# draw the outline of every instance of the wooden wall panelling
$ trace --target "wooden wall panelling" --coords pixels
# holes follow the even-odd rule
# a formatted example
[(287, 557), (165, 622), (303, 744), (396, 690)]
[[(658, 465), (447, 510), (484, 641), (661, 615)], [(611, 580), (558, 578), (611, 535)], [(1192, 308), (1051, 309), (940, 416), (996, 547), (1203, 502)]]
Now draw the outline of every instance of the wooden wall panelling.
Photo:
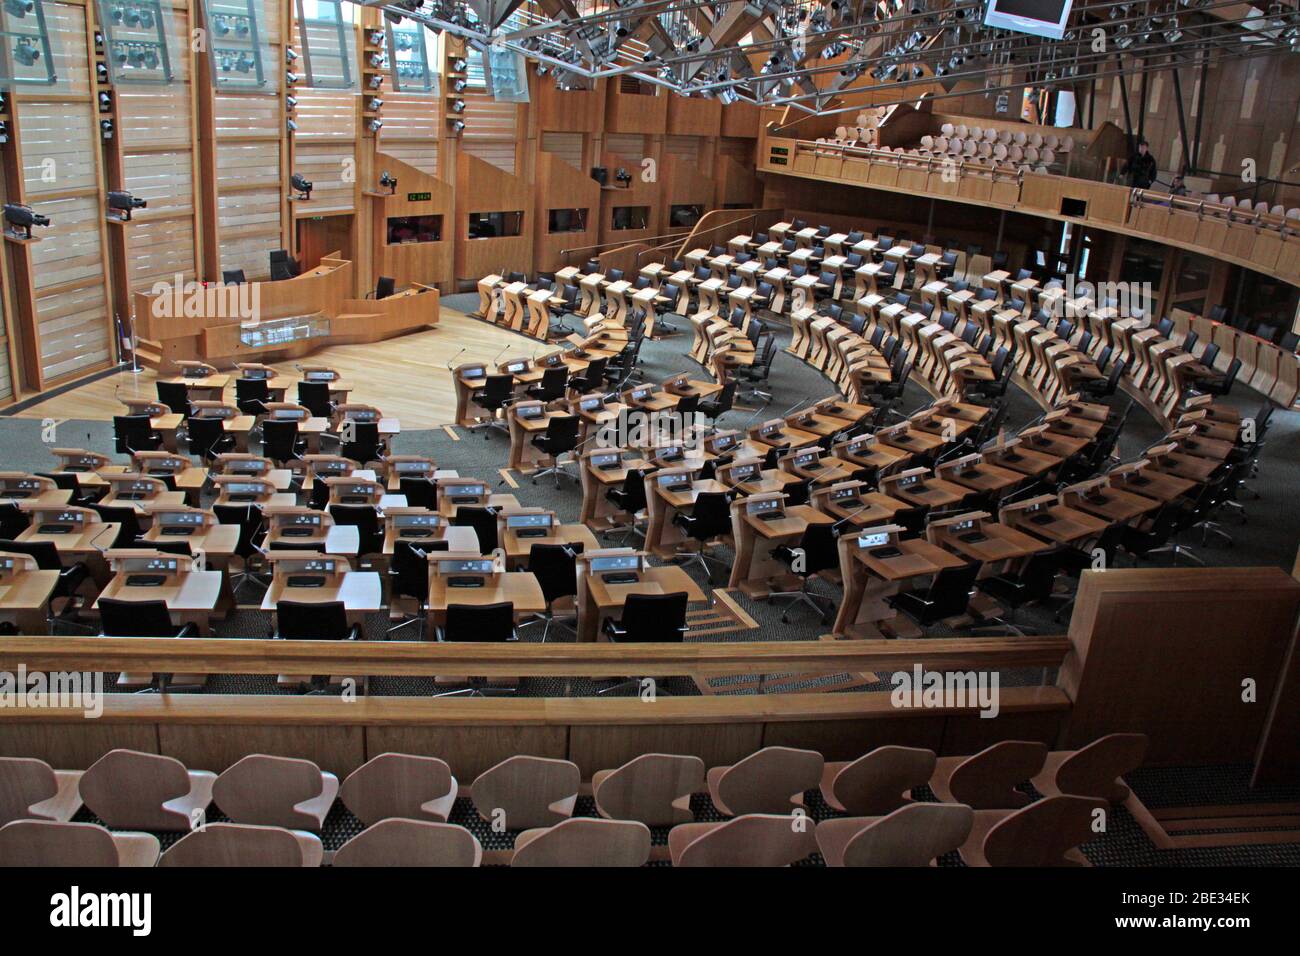
[[(1072, 649), (1061, 667), (1058, 682), (1074, 703), (1063, 745), (1074, 748), (1111, 732), (1141, 732), (1151, 737), (1146, 762), (1151, 765), (1185, 765), (1243, 762), (1254, 758), (1269, 707), (1283, 676), (1283, 662), (1300, 614), (1300, 583), (1278, 568), (1216, 568), (1212, 584), (1201, 569), (1160, 568), (1087, 571), (1082, 575), (1069, 632)], [(1245, 680), (1254, 682), (1254, 701), (1243, 700)]]
[[(456, 213), (452, 233), (456, 241), (455, 276), (456, 281), (475, 281), (485, 275), (506, 270), (531, 261), (533, 232), (531, 218), (534, 205), (531, 184), (463, 151), (457, 160)], [(468, 235), (469, 214), (477, 212), (522, 212), (521, 235), (469, 240)]]
[[(661, 89), (643, 85), (631, 77), (625, 76), (607, 81), (606, 90), (605, 131), (619, 133), (661, 134), (665, 132), (669, 94)], [(631, 92), (640, 86), (648, 92)]]
[(689, 135), (715, 137), (720, 135), (722, 106), (718, 100), (712, 98), (686, 97), (675, 95), (667, 95), (666, 132), (671, 135)]
[(697, 204), (702, 207), (702, 213), (708, 212), (715, 204), (716, 185), (712, 177), (704, 174), (713, 167), (688, 161), (665, 151), (659, 165), (659, 173), (662, 184), (662, 222), (660, 233), (665, 234), (687, 234), (693, 226), (677, 226), (672, 221), (672, 206)]
[[(567, 263), (562, 250), (595, 245), (598, 241), (601, 212), (601, 187), (590, 177), (589, 172), (566, 161), (557, 154), (543, 151), (537, 155), (534, 224), (534, 246), (533, 269), (555, 271)], [(586, 227), (583, 231), (549, 233), (549, 213), (550, 209), (586, 209)]]
[(760, 107), (747, 103), (734, 103), (721, 110), (720, 127), (720, 135), (724, 137), (737, 137), (753, 139), (759, 135), (761, 112)]
[[(608, 168), (608, 185), (601, 189), (601, 209), (599, 225), (600, 243), (630, 243), (650, 239), (662, 233), (659, 225), (663, 219), (662, 189), (663, 167), (659, 165), (658, 176), (655, 182), (643, 182), (641, 176), (641, 160), (648, 155), (653, 158), (653, 150), (637, 155), (625, 155), (606, 151), (602, 153), (598, 164)], [(613, 229), (613, 209), (626, 206), (646, 207), (648, 211), (646, 229)], [(626, 169), (633, 177), (627, 188), (618, 187), (614, 178), (615, 170), (620, 167)]]
[[(397, 194), (390, 197), (371, 196), (373, 264), (377, 274), (393, 277), (400, 288), (414, 282), (449, 287), (454, 280), (454, 250), (459, 220), (452, 186), (384, 152), (376, 153), (376, 165), (388, 171), (398, 180)], [(437, 215), (442, 217), (442, 238), (439, 242), (387, 245), (387, 218), (415, 215)], [(430, 200), (410, 201), (409, 196), (429, 192)]]
[(596, 81), (594, 90), (580, 90), (560, 91), (550, 77), (538, 77), (530, 70), (530, 92), (532, 112), (536, 117), (536, 123), (538, 131), (561, 131), (598, 133), (604, 126), (606, 81)]

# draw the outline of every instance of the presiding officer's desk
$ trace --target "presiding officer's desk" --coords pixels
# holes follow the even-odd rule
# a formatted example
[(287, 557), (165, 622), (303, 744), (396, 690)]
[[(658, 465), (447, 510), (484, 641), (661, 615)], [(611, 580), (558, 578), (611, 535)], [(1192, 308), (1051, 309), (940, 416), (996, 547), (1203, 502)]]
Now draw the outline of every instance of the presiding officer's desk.
[(19, 634), (41, 635), (48, 631), (49, 603), (53, 593), (59, 582), (60, 571), (56, 570), (41, 570), (33, 557), (23, 554), (0, 551), (0, 622), (14, 627)]
[(72, 494), (71, 490), (59, 489), (52, 479), (23, 472), (13, 471), (0, 472), (0, 501), (16, 504), (26, 509), (38, 507), (57, 507), (69, 504)]
[(844, 592), (833, 629), (834, 635), (853, 639), (891, 637), (920, 637), (922, 632), (908, 619), (900, 616), (886, 602), (887, 597), (897, 593), (915, 579), (931, 576), (947, 568), (959, 567), (965, 563), (962, 558), (925, 540), (917, 538), (902, 539), (898, 536), (904, 529), (896, 525), (885, 525), (863, 529), (855, 534), (842, 535), (839, 539), (840, 566)]
[(846, 533), (854, 529), (892, 523), (894, 515), (911, 507), (908, 503), (871, 489), (867, 483), (859, 480), (850, 480), (812, 489), (810, 502), (813, 507), (836, 520)]
[(566, 545), (578, 552), (597, 549), (598, 543), (592, 531), (582, 524), (561, 524), (555, 512), (537, 508), (503, 509), (497, 514), (498, 537), (499, 547), (505, 552), (506, 570), (517, 570), (526, 566), (533, 545)]
[(577, 557), (577, 603), (579, 616), (577, 638), (581, 642), (601, 640), (602, 624), (605, 618), (621, 616), (625, 602), (630, 594), (662, 595), (681, 592), (686, 594), (688, 604), (705, 602), (708, 597), (683, 569), (675, 566), (649, 567), (645, 554), (629, 548), (586, 551)]
[(680, 467), (659, 470), (649, 477), (647, 485), (647, 502), (649, 517), (645, 543), (646, 551), (661, 557), (669, 557), (676, 553), (679, 545), (687, 539), (671, 518), (678, 512), (690, 512), (697, 497), (702, 493), (725, 493), (730, 490), (718, 480), (697, 480), (698, 468)]
[(384, 607), (382, 581), (379, 573), (371, 571), (352, 571), (348, 559), (307, 551), (274, 551), (268, 553), (267, 560), (272, 568), (272, 579), (261, 604), (261, 610), (275, 612), (278, 602), (323, 603), (342, 602), (349, 625), (363, 623), (366, 614), (378, 611)]
[(1101, 535), (1111, 524), (1107, 520), (1059, 503), (1055, 495), (1046, 494), (1002, 506), (999, 511), (999, 523), (1027, 533), (1053, 544), (1079, 547)]
[(383, 555), (391, 557), (398, 541), (404, 541), (423, 551), (445, 551), (474, 554), (479, 553), (479, 542), (476, 533), (472, 527), (451, 525), (447, 518), (430, 509), (407, 506), (386, 509), (384, 515), (384, 536)]
[(728, 588), (739, 588), (750, 598), (758, 600), (765, 598), (774, 590), (799, 590), (800, 578), (791, 572), (789, 566), (772, 557), (772, 551), (782, 545), (796, 546), (808, 525), (813, 523), (832, 524), (833, 518), (807, 505), (786, 506), (784, 493), (770, 492), (736, 499), (731, 502), (732, 537), (735, 543), (735, 558), (731, 568)]
[(602, 532), (628, 524), (631, 518), (606, 497), (609, 490), (622, 487), (630, 471), (643, 471), (651, 466), (641, 457), (624, 457), (632, 453), (620, 448), (596, 448), (580, 453), (580, 481), (582, 489), (582, 506), (580, 520), (591, 531)]

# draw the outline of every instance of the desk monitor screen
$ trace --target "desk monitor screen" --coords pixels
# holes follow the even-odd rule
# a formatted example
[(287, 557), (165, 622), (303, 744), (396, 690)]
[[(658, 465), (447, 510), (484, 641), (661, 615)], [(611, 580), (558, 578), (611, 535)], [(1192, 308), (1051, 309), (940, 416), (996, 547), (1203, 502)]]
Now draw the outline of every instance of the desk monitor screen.
[(974, 529), (976, 525), (976, 520), (972, 518), (956, 522), (949, 526), (951, 532), (959, 532), (968, 531)]
[(621, 455), (616, 452), (595, 454), (590, 457), (591, 466), (598, 468), (609, 468), (616, 467), (621, 459)]
[(777, 512), (782, 510), (782, 500), (773, 498), (748, 502), (746, 505), (746, 513), (751, 514), (759, 515), (766, 513)]
[(85, 516), (82, 512), (68, 511), (64, 511), (55, 513), (51, 515), (42, 515), (41, 518), (46, 519), (47, 523), (68, 524), (77, 524), (85, 522)]
[(83, 470), (88, 469), (92, 469), (100, 463), (100, 459), (92, 455), (82, 455), (69, 460), (65, 466), (68, 470), (79, 469)]
[(921, 475), (911, 475), (899, 479), (897, 483), (897, 487), (902, 488), (906, 488), (913, 487), (921, 483), (923, 476)]
[(23, 491), (38, 491), (41, 487), (41, 483), (38, 479), (30, 478), (19, 478), (5, 481), (6, 488)]
[(689, 387), (689, 379), (685, 376), (681, 376), (675, 380), (674, 384), (676, 388), (685, 389)]
[(360, 496), (369, 496), (373, 494), (375, 490), (374, 486), (368, 483), (356, 483), (340, 489), (340, 493), (345, 495)]
[(554, 368), (562, 363), (562, 355), (559, 353), (555, 353), (544, 357), (543, 364), (549, 368)]
[(678, 488), (688, 488), (690, 485), (690, 475), (680, 474), (657, 475), (658, 484), (663, 487), (671, 489)]
[(333, 370), (323, 369), (308, 370), (304, 377), (306, 381), (313, 382), (327, 382), (334, 381), (337, 376)]
[(642, 401), (649, 397), (652, 393), (652, 389), (647, 387), (633, 389), (632, 398), (637, 401)]
[(395, 471), (400, 474), (425, 474), (433, 468), (432, 462), (416, 460), (418, 461), (399, 461), (395, 463)]
[(855, 487), (850, 487), (833, 490), (830, 494), (831, 501), (839, 501), (855, 499), (859, 498), (859, 489)]
[(540, 405), (521, 405), (516, 407), (516, 413), (519, 418), (530, 420), (541, 418), (544, 414), (544, 408)]
[(429, 527), (438, 527), (441, 522), (440, 516), (433, 513), (425, 514), (398, 514), (393, 517), (394, 527), (399, 529), (406, 528)]
[(182, 377), (189, 379), (199, 379), (207, 377), (207, 369), (201, 366), (187, 366), (182, 369)]
[(259, 495), (264, 494), (266, 490), (266, 486), (260, 482), (230, 482), (225, 485), (226, 492), (231, 495)]
[(293, 567), (290, 569), (296, 572), (312, 572), (330, 574), (334, 573), (336, 568), (336, 563), (334, 559), (328, 558), (322, 558), (318, 559), (309, 559), (299, 562), (292, 562)]
[(747, 464), (734, 467), (731, 469), (730, 473), (734, 481), (747, 481), (753, 478), (758, 474), (759, 468), (758, 464)]
[(505, 368), (508, 373), (512, 374), (518, 374), (526, 370), (528, 366), (527, 360), (508, 362)]
[(782, 422), (773, 422), (760, 427), (760, 435), (767, 436), (775, 435), (780, 433), (782, 425)]
[(10, 557), (0, 558), (0, 574), (9, 574), (13, 573), (16, 567), (15, 559)]
[(871, 549), (888, 545), (891, 535), (887, 532), (873, 532), (860, 535), (858, 539), (858, 545), (860, 549)]
[(228, 473), (239, 474), (260, 475), (266, 468), (266, 464), (265, 460), (253, 458), (254, 459), (235, 459), (228, 462), (226, 466)]
[(236, 409), (224, 406), (218, 407), (211, 407), (199, 409), (197, 417), (203, 418), (228, 419), (233, 417), (238, 413)]
[(350, 472), (353, 467), (352, 463), (347, 460), (335, 459), (319, 461), (313, 463), (314, 472), (321, 473), (342, 474)]
[(494, 563), (492, 558), (485, 559), (453, 560), (442, 560), (438, 562), (439, 573), (445, 575), (462, 574), (466, 573), (475, 574), (491, 574), (494, 570)]
[(723, 435), (714, 440), (713, 447), (715, 451), (722, 451), (732, 447), (735, 443), (736, 439), (736, 435)]
[(322, 519), (320, 513), (293, 513), (288, 516), (286, 524), (296, 526), (320, 526)]
[(243, 380), (265, 380), (270, 378), (271, 374), (269, 369), (261, 368), (243, 369), (241, 376)]
[(806, 452), (795, 456), (793, 462), (796, 467), (804, 467), (810, 464), (816, 463), (820, 456), (815, 452)]
[(553, 516), (549, 514), (523, 514), (507, 516), (507, 528), (549, 528), (553, 522)]
[(379, 417), (379, 413), (373, 409), (358, 409), (347, 411), (346, 416), (347, 420), (365, 423), (377, 421)]
[(287, 421), (285, 420), (300, 421), (305, 420), (308, 416), (308, 410), (301, 408), (279, 408), (274, 410), (273, 417), (276, 420)]
[(984, 25), (1057, 40), (1062, 39), (1072, 6), (1072, 0), (990, 0), (984, 18)]
[(594, 397), (585, 398), (580, 401), (580, 410), (587, 412), (593, 411), (603, 406), (603, 398), (599, 396), (592, 396)]
[(685, 457), (683, 447), (676, 445), (671, 446), (667, 446), (661, 449), (658, 456), (661, 461), (678, 461)]
[(635, 554), (627, 555), (601, 556), (591, 558), (589, 567), (592, 573), (625, 570), (639, 570), (641, 561), (640, 556)]
[(481, 497), (486, 494), (486, 487), (482, 484), (459, 484), (457, 485), (445, 485), (446, 490), (457, 499), (464, 497)]
[(204, 513), (183, 511), (181, 512), (169, 512), (157, 513), (156, 517), (159, 523), (174, 526), (191, 526), (198, 527), (203, 525), (205, 518)]
[(168, 574), (177, 572), (179, 565), (178, 558), (129, 558), (122, 561), (120, 570), (128, 572), (150, 572)]
[(478, 365), (467, 367), (462, 370), (462, 376), (471, 379), (476, 379), (485, 377), (485, 366)]

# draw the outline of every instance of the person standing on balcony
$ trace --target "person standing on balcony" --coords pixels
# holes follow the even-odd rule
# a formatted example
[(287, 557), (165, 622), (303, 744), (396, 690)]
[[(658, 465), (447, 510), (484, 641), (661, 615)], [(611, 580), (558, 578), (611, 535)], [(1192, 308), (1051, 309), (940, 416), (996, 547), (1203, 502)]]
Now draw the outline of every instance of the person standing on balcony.
[(1122, 172), (1127, 173), (1128, 183), (1132, 188), (1145, 189), (1150, 187), (1155, 180), (1158, 172), (1155, 156), (1150, 153), (1146, 139), (1142, 139), (1138, 142), (1136, 152), (1132, 154)]

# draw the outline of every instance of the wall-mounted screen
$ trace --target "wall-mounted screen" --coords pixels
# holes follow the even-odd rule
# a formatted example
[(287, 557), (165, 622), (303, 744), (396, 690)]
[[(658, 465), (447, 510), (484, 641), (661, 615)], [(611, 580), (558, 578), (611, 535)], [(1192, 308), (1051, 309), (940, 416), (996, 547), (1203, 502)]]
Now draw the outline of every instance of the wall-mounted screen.
[(1059, 40), (1063, 38), (1067, 21), (1071, 12), (1072, 0), (989, 0), (984, 20), (984, 25)]

